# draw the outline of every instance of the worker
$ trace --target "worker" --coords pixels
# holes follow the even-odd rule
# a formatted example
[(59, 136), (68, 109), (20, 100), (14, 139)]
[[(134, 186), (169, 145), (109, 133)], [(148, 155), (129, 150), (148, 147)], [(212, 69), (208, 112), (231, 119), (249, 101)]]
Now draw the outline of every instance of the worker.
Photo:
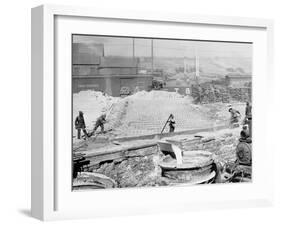
[(229, 111), (231, 115), (230, 122), (232, 124), (238, 123), (239, 121), (239, 117), (241, 117), (241, 115), (239, 111), (234, 109), (231, 107), (230, 106)]
[(252, 107), (250, 103), (248, 102), (246, 102), (245, 115), (244, 124), (249, 124), (249, 120), (253, 119), (252, 118)]
[(242, 131), (240, 133), (240, 139), (238, 140), (242, 141), (246, 141), (245, 142), (250, 138), (249, 130), (247, 125), (245, 125), (242, 127)]
[(246, 118), (252, 117), (252, 105), (248, 102), (246, 102), (245, 116), (248, 117)]
[(87, 130), (86, 132), (86, 127), (84, 118), (83, 114), (84, 115), (82, 111), (79, 111), (79, 115), (76, 117), (75, 122), (75, 129), (77, 129), (77, 138), (80, 139), (81, 139), (81, 130), (82, 130), (86, 138), (87, 136), (88, 138)]
[(95, 132), (98, 128), (99, 127), (101, 128), (101, 132), (104, 133), (104, 125), (106, 121), (106, 114), (102, 114), (101, 116), (97, 118), (95, 125), (95, 126), (92, 133), (94, 134)]
[(173, 114), (171, 114), (169, 120), (168, 119), (169, 126), (169, 130), (170, 134), (172, 132), (174, 132), (175, 128), (175, 123), (177, 122), (175, 122)]

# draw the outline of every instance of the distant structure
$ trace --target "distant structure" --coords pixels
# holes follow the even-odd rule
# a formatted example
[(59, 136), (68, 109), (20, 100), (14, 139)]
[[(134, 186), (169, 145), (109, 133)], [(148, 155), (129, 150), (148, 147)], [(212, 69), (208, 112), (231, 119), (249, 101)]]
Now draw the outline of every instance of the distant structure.
[(73, 55), (72, 62), (72, 88), (74, 93), (84, 90), (90, 90), (103, 91), (109, 95), (114, 96), (120, 96), (122, 90), (126, 90), (126, 92), (133, 92), (137, 86), (139, 90), (148, 90), (151, 88), (153, 75), (147, 74), (142, 74), (138, 73), (138, 58), (133, 57), (121, 57), (105, 56), (104, 51), (104, 44), (88, 43), (73, 43), (73, 47), (72, 51)]
[(187, 74), (188, 72), (188, 62), (186, 57), (184, 57), (184, 74)]
[(252, 81), (252, 76), (250, 75), (244, 75), (231, 73), (231, 74), (226, 75), (225, 77), (225, 81), (227, 85), (227, 86), (234, 87), (244, 87), (245, 85), (246, 84)]
[(191, 86), (189, 81), (187, 81), (176, 79), (171, 79), (167, 81), (166, 84), (165, 88), (163, 90), (171, 92), (177, 92), (182, 95), (188, 95), (190, 94)]
[(199, 56), (197, 52), (196, 51), (195, 62), (196, 74), (196, 78), (199, 78), (200, 74), (200, 69), (199, 60)]

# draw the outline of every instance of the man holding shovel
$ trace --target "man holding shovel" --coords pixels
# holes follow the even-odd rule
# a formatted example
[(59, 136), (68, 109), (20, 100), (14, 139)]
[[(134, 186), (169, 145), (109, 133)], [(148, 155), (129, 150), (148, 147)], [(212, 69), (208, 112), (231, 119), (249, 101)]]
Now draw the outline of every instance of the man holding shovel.
[(168, 123), (169, 125), (169, 130), (170, 134), (172, 132), (174, 132), (175, 128), (175, 123), (177, 122), (175, 122), (173, 114), (170, 114), (170, 115), (163, 128), (161, 132), (161, 135), (163, 133), (165, 128)]
[(94, 135), (96, 131), (98, 128), (99, 126), (101, 129), (101, 133), (104, 133), (104, 125), (106, 122), (106, 114), (102, 114), (101, 116), (97, 118), (94, 129), (93, 130), (91, 134), (92, 135)]
[(169, 120), (168, 119), (169, 127), (169, 131), (170, 133), (174, 132), (175, 128), (175, 122), (176, 124), (173, 114), (171, 114)]

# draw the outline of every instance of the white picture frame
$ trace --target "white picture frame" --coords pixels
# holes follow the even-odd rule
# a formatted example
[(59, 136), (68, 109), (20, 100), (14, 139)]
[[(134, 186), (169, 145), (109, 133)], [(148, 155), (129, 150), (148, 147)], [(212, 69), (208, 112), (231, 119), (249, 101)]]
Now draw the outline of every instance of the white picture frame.
[[(273, 24), (272, 20), (248, 18), (212, 16), (184, 15), (167, 13), (139, 12), (111, 10), (105, 10), (80, 7), (49, 5), (44, 5), (32, 9), (32, 187), (32, 197), (31, 208), (32, 216), (42, 220), (48, 220), (105, 216), (109, 216), (181, 211), (210, 208), (224, 208), (258, 206), (272, 204), (273, 196), (273, 178), (265, 177), (265, 172), (273, 169), (273, 152), (266, 137), (268, 114), (268, 110), (272, 104), (271, 99), (273, 83)], [(254, 88), (253, 94), (254, 98), (253, 111), (255, 116), (260, 123), (253, 126), (254, 135), (254, 146), (256, 154), (254, 169), (255, 173), (253, 183), (247, 185), (228, 185), (185, 187), (153, 188), (137, 189), (125, 189), (73, 193), (60, 179), (65, 177), (70, 181), (71, 177), (67, 170), (71, 161), (65, 168), (61, 160), (64, 153), (70, 154), (71, 150), (59, 143), (56, 137), (60, 135), (56, 132), (59, 122), (57, 102), (62, 101), (69, 102), (66, 95), (59, 93), (67, 88), (68, 82), (63, 86), (60, 80), (69, 75), (55, 76), (61, 73), (56, 64), (60, 62), (65, 65), (69, 62), (69, 58), (64, 63), (58, 54), (60, 41), (56, 42), (56, 34), (61, 31), (62, 36), (72, 33), (71, 29), (78, 27), (80, 23), (87, 23), (86, 20), (94, 21), (97, 26), (104, 20), (129, 24), (140, 23), (144, 26), (158, 26), (173, 25), (201, 27), (202, 30), (215, 27), (222, 31), (226, 29), (243, 29), (247, 40), (247, 32), (258, 32), (252, 35), (259, 38), (255, 39), (257, 44), (256, 48), (261, 58), (256, 58), (258, 63), (253, 63), (258, 66), (254, 71), (256, 77), (253, 84)], [(56, 22), (56, 18), (67, 18), (79, 21), (76, 25), (72, 20), (73, 27), (67, 27), (68, 21)], [(96, 202), (94, 206), (86, 204), (86, 194), (90, 203)], [(211, 40), (216, 38), (214, 33), (210, 34)], [(245, 194), (238, 194), (242, 187)], [(131, 29), (131, 35), (138, 31)], [(110, 201), (114, 205), (107, 205)], [(72, 208), (64, 208), (68, 205)], [(232, 194), (230, 198), (227, 194)], [(166, 198), (161, 200), (161, 196)], [(210, 193), (214, 196), (209, 197)], [(246, 39), (241, 36), (242, 40)], [(225, 38), (229, 37), (229, 33)], [(70, 158), (66, 156), (66, 160)]]

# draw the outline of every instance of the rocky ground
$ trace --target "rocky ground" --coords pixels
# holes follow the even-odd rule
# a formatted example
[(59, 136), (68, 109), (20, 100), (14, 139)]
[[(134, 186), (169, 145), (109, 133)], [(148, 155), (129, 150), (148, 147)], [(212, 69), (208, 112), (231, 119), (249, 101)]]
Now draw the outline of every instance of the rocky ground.
[[(80, 110), (84, 113), (84, 117), (86, 125), (86, 129), (89, 131), (93, 129), (96, 119), (103, 113), (111, 114), (110, 113), (113, 105), (121, 100), (121, 98), (118, 98), (105, 95), (104, 96), (102, 92), (98, 92), (87, 90), (89, 91), (82, 91), (78, 93), (73, 94), (73, 110), (72, 115), (73, 113), (73, 135), (74, 139), (76, 136), (76, 132), (74, 124), (74, 121)], [(122, 107), (121, 105), (120, 103), (120, 107)]]
[[(228, 111), (230, 104), (218, 103), (199, 105), (193, 104), (191, 97), (184, 97), (176, 93), (170, 93), (165, 91), (139, 92), (131, 96), (123, 98), (116, 98), (105, 96), (99, 92), (88, 91), (73, 95), (73, 116), (80, 110), (84, 111), (88, 131), (91, 130), (96, 119), (100, 114), (105, 112), (107, 115), (107, 122), (105, 126), (106, 134), (101, 134), (86, 141), (79, 141), (74, 138), (74, 148), (81, 151), (86, 154), (96, 152), (109, 151), (113, 148), (121, 148), (122, 145), (131, 145), (132, 141), (125, 143), (114, 141), (118, 138), (143, 136), (144, 135), (160, 133), (170, 113), (174, 114), (176, 122), (176, 131), (184, 131), (192, 129), (211, 127), (212, 128), (217, 125), (228, 125), (230, 115)], [(114, 160), (104, 161), (90, 168), (90, 171), (104, 175), (116, 181), (118, 187), (158, 186), (171, 184), (171, 180), (162, 176), (158, 161), (163, 157), (156, 146), (151, 147), (143, 148), (146, 154), (145, 156), (132, 156), (125, 158)], [(200, 150), (211, 152), (215, 160), (223, 164), (235, 161), (235, 149), (238, 142), (239, 135), (241, 128), (236, 128), (217, 131), (213, 130), (209, 132), (186, 135), (176, 135), (172, 137), (166, 138), (166, 140), (179, 146), (184, 152)], [(242, 114), (242, 119), (245, 108), (245, 103), (231, 103), (231, 107), (239, 110)]]
[(214, 158), (219, 161), (225, 163), (230, 162), (234, 162), (236, 158), (236, 152), (235, 154), (236, 147), (239, 141), (240, 133), (241, 128), (236, 128), (232, 129), (227, 129), (209, 132), (203, 132), (187, 136), (183, 135), (167, 138), (165, 139), (169, 142), (178, 144), (181, 149), (185, 151), (189, 151), (202, 150), (210, 152), (214, 154)]
[[(170, 179), (162, 176), (161, 169), (159, 165), (159, 162), (164, 156), (159, 150), (157, 146), (146, 148), (147, 153), (152, 153), (145, 156), (130, 157), (120, 160), (107, 161), (90, 169), (92, 172), (99, 173), (107, 176), (116, 181), (118, 187), (131, 187), (154, 186), (160, 186), (174, 184), (176, 181)], [(240, 128), (229, 129), (212, 132), (208, 132), (195, 134), (186, 136), (187, 135), (179, 135), (163, 139), (177, 145), (184, 151), (183, 153), (192, 151), (201, 150), (213, 153), (213, 159), (219, 162), (223, 165), (229, 163), (234, 162), (236, 158), (235, 151), (239, 136)]]
[[(157, 155), (150, 155), (142, 157), (135, 157), (129, 158), (120, 162), (113, 161), (109, 163), (102, 164), (100, 167), (92, 171), (103, 174), (113, 179), (118, 183), (118, 187), (136, 187), (151, 186), (168, 185), (169, 181), (166, 179), (161, 177), (161, 173), (159, 168), (157, 164), (159, 156)], [(156, 148), (155, 146), (150, 148)]]
[[(160, 91), (152, 91), (150, 92), (142, 91), (130, 96), (123, 98), (112, 97), (103, 95), (101, 92), (89, 91), (84, 91), (73, 95), (73, 121), (80, 110), (83, 111), (88, 132), (92, 130), (96, 120), (102, 113), (106, 113), (107, 117), (107, 122), (105, 125), (105, 130), (111, 130), (110, 135), (117, 137), (142, 136), (143, 135), (160, 133), (164, 125), (170, 114), (175, 115), (176, 127), (175, 131), (179, 131), (200, 128), (212, 127), (218, 125), (228, 125), (230, 115), (228, 111), (230, 105), (234, 108), (240, 111), (243, 115), (245, 107), (245, 103), (233, 103), (229, 104), (221, 103), (198, 105), (193, 104), (191, 96), (182, 96), (174, 92)], [(75, 143), (76, 130), (73, 126), (73, 135)], [(164, 131), (168, 133), (168, 125)]]

